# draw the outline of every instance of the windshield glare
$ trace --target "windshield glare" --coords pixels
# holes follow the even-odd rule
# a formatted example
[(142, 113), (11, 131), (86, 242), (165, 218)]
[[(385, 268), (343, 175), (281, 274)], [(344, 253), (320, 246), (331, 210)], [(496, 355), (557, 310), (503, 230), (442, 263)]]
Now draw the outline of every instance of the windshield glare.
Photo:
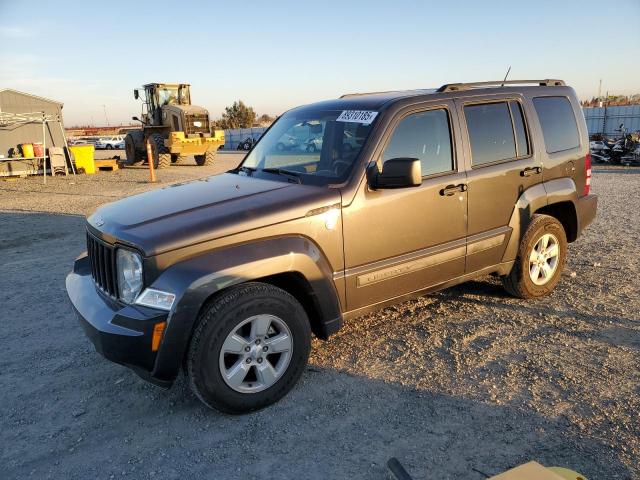
[(273, 168), (287, 174), (293, 172), (300, 178), (300, 183), (319, 184), (338, 183), (345, 180), (352, 168), (372, 128), (372, 124), (336, 121), (342, 111), (312, 111), (307, 110), (300, 112), (290, 112), (285, 114), (267, 131), (244, 161), (241, 166), (256, 170), (259, 175), (263, 169), (271, 170), (270, 175), (275, 175)]

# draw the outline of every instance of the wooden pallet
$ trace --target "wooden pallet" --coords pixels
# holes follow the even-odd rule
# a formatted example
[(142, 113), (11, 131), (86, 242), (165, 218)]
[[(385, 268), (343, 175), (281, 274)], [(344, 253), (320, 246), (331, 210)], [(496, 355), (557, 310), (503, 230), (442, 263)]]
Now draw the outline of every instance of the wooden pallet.
[(119, 169), (118, 165), (117, 160), (113, 159), (103, 159), (101, 160), (94, 160), (96, 170), (105, 171), (115, 171)]

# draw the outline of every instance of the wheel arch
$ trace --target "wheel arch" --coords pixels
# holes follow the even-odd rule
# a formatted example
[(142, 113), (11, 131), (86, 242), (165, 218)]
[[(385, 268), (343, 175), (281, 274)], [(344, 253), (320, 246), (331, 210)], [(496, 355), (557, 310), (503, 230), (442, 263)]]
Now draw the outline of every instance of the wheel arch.
[(564, 227), (569, 242), (575, 241), (579, 234), (577, 213), (575, 205), (578, 198), (577, 191), (574, 181), (570, 178), (560, 178), (537, 184), (522, 192), (516, 203), (509, 222), (509, 227), (513, 230), (503, 256), (502, 262), (511, 262), (515, 260), (520, 242), (534, 214), (546, 214), (557, 218)]
[(165, 380), (173, 380), (179, 371), (199, 317), (203, 310), (222, 293), (248, 282), (264, 282), (283, 289), (299, 301), (307, 313), (313, 333), (324, 340), (342, 326), (342, 315), (339, 297), (332, 279), (332, 270), (322, 251), (309, 238), (296, 236), (275, 238), (208, 252), (171, 266), (158, 277), (149, 287), (176, 293), (176, 304), (173, 308), (158, 355), (153, 376)]

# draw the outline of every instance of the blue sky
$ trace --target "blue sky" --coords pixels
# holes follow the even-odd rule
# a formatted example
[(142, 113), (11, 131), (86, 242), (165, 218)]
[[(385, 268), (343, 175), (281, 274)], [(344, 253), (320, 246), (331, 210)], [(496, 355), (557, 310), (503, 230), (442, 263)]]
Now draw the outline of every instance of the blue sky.
[(502, 2), (352, 1), (201, 1), (108, 2), (0, 0), (0, 88), (13, 88), (63, 101), (66, 124), (105, 123), (104, 104), (111, 124), (127, 121), (141, 111), (131, 89), (149, 82), (191, 82), (193, 100), (218, 117), (225, 106), (240, 98), (261, 113), (277, 114), (296, 105), (334, 97), (346, 92), (425, 88), (449, 82), (500, 79), (511, 64), (511, 78), (564, 78), (583, 99), (597, 94), (599, 78), (603, 80), (603, 92), (622, 94), (640, 93), (640, 0), (600, 1), (506, 1)]

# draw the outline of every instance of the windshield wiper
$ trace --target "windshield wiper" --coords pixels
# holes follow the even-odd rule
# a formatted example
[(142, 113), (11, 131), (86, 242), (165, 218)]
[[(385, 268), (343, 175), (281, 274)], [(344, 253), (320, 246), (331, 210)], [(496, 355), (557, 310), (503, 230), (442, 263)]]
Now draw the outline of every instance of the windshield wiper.
[(275, 174), (285, 176), (296, 181), (297, 183), (301, 184), (302, 182), (300, 177), (301, 173), (280, 168), (272, 167), (268, 167), (266, 168), (262, 168), (261, 171)]

